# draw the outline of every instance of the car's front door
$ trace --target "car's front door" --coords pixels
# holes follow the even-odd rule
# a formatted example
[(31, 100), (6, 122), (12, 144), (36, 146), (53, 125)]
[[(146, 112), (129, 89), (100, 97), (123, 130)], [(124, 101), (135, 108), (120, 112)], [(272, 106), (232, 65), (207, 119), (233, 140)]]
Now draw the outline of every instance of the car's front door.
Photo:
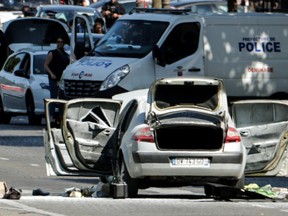
[[(117, 150), (116, 150), (118, 142), (117, 128), (121, 101), (109, 99), (103, 99), (89, 98), (85, 99), (81, 98), (68, 101), (55, 99), (46, 99), (45, 102), (47, 128), (44, 134), (44, 139), (45, 155), (48, 175), (64, 175), (87, 176), (99, 176), (112, 174), (112, 169), (115, 161)], [(58, 122), (50, 122), (50, 112), (51, 106), (55, 106), (59, 116)]]
[(1, 88), (3, 95), (3, 101), (6, 107), (10, 110), (17, 110), (17, 112), (23, 112), (23, 114), (26, 110), (25, 102), (25, 98), (27, 78), (23, 76), (22, 77), (15, 74), (21, 70), (22, 71), (24, 76), (25, 70), (29, 70), (30, 64), (29, 66), (30, 60), (29, 56), (25, 53), (19, 53), (9, 58), (9, 60), (4, 67), (4, 71), (3, 71)]
[(237, 129), (241, 135), (242, 140), (247, 150), (247, 162), (245, 170), (246, 175), (256, 176), (272, 176), (276, 175), (280, 176), (284, 176), (288, 174), (288, 169), (285, 165), (285, 160), (287, 160), (287, 149), (288, 141), (287, 143), (288, 127), (288, 101), (274, 100), (247, 100), (245, 101), (240, 101), (232, 103), (231, 112)]
[(72, 33), (70, 43), (70, 56), (71, 62), (73, 62), (83, 57), (83, 56), (88, 54), (93, 48), (93, 42), (91, 30), (92, 27), (91, 27), (87, 18), (83, 15), (82, 15), (76, 14), (78, 15), (74, 15)]

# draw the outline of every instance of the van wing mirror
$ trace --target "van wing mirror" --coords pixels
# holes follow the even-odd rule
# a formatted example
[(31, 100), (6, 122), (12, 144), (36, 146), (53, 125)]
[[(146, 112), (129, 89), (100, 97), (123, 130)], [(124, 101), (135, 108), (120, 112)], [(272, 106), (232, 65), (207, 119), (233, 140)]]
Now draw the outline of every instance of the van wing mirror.
[(163, 67), (165, 67), (166, 63), (167, 65), (166, 61), (166, 57), (165, 54), (164, 49), (160, 48), (157, 46), (155, 46), (152, 51), (152, 55), (154, 60), (156, 63), (157, 64)]

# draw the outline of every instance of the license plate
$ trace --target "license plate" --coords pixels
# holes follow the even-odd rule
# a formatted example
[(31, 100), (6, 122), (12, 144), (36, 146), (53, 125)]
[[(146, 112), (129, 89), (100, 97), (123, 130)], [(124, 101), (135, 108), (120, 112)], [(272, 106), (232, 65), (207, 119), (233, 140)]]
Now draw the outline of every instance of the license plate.
[(208, 158), (172, 158), (171, 161), (172, 166), (182, 166), (199, 167), (208, 167), (210, 166), (210, 162)]

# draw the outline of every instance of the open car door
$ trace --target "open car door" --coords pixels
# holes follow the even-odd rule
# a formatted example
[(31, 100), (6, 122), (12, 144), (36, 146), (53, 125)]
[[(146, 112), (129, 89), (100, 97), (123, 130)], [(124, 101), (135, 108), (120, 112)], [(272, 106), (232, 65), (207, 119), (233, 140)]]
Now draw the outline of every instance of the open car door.
[(288, 136), (288, 101), (280, 100), (246, 100), (232, 103), (231, 109), (232, 117), (236, 125), (236, 127), (241, 136), (243, 144), (244, 144), (247, 150), (247, 161), (245, 170), (246, 176), (287, 176), (288, 172), (288, 168), (287, 164), (288, 158), (287, 152)]
[[(83, 98), (66, 101), (57, 99), (45, 99), (46, 119), (47, 128), (44, 133), (44, 141), (46, 165), (47, 175), (58, 175), (91, 176), (96, 176), (111, 175), (113, 167), (115, 163), (118, 145), (117, 138), (117, 128), (121, 101), (109, 99)], [(51, 120), (50, 111), (52, 106), (56, 107), (59, 122), (52, 124)]]
[(71, 50), (70, 53), (70, 59), (71, 63), (81, 58), (85, 55), (86, 55), (92, 50), (94, 46), (93, 41), (91, 30), (92, 28), (89, 23), (88, 19), (83, 15), (75, 14), (73, 20), (73, 25), (70, 43)]

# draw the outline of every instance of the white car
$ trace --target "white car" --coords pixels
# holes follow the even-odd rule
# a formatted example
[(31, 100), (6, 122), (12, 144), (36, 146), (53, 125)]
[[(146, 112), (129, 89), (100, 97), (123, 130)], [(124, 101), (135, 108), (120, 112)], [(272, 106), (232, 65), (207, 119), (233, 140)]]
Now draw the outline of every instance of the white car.
[(44, 115), (44, 99), (50, 97), (50, 93), (47, 73), (44, 69), (44, 64), (48, 51), (48, 50), (35, 51), (31, 50), (20, 50), (9, 56), (4, 65), (0, 73), (0, 123), (9, 124), (12, 116), (28, 114), (29, 124), (33, 125), (37, 125), (41, 124), (42, 118)]
[[(138, 189), (154, 186), (167, 186), (204, 185), (210, 182), (215, 182), (242, 188), (244, 184), (244, 170), (246, 162), (246, 150), (228, 112), (227, 97), (221, 80), (213, 78), (197, 77), (184, 78), (184, 77), (162, 79), (155, 81), (148, 90), (139, 90), (116, 95), (112, 99), (96, 98), (81, 98), (69, 100), (49, 99), (45, 100), (46, 110), (47, 129), (44, 135), (45, 156), (49, 175), (108, 176), (112, 174), (116, 183), (126, 183), (128, 188), (128, 197), (137, 197)], [(50, 126), (49, 115), (49, 106), (54, 103), (63, 108), (62, 120), (59, 126)]]

